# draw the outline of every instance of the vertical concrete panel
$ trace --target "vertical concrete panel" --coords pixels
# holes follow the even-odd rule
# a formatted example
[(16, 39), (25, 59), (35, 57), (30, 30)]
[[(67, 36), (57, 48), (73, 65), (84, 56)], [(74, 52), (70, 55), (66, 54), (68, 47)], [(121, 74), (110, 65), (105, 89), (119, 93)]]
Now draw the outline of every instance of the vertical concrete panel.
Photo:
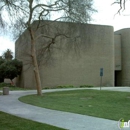
[(115, 86), (121, 86), (122, 82), (121, 84), (122, 77), (121, 79), (121, 72), (122, 66), (121, 62), (122, 64), (121, 59), (121, 35), (119, 34), (115, 34), (114, 38), (115, 52)]
[(121, 47), (122, 59), (121, 57), (122, 62), (122, 66), (121, 75), (120, 73), (121, 77), (121, 85), (124, 86), (130, 86), (130, 49), (129, 51), (130, 45), (130, 30), (129, 28), (127, 29), (123, 29), (115, 32), (115, 34), (120, 34), (121, 36)]
[(115, 54), (115, 69), (116, 71), (121, 70), (121, 35), (115, 35), (114, 38), (115, 52), (114, 56)]
[(28, 34), (26, 30), (19, 38), (16, 42), (15, 45), (15, 57), (19, 60), (23, 62), (23, 66), (21, 75), (18, 78), (17, 76), (16, 84), (17, 86), (25, 88), (33, 88), (37, 87), (34, 85), (36, 85), (34, 75), (33, 68), (32, 64), (31, 53), (30, 54), (31, 48), (30, 39)]

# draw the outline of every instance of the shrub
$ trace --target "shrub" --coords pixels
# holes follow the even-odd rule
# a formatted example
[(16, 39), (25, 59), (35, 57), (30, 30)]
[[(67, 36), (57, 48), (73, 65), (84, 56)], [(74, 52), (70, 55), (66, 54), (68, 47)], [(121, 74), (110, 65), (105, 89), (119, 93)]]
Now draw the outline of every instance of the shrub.
[(51, 89), (49, 87), (45, 87), (42, 89)]
[(80, 85), (80, 88), (90, 88), (95, 86), (89, 85)]
[(10, 86), (8, 85), (10, 84), (6, 83), (2, 82), (4, 83), (0, 83), (0, 89), (1, 87)]
[(72, 85), (65, 85), (61, 86), (57, 86), (56, 88), (74, 88), (74, 86)]
[(16, 86), (9, 84), (11, 83), (6, 83), (2, 82), (4, 83), (0, 83), (0, 88), (5, 87), (5, 86), (8, 87), (14, 87)]

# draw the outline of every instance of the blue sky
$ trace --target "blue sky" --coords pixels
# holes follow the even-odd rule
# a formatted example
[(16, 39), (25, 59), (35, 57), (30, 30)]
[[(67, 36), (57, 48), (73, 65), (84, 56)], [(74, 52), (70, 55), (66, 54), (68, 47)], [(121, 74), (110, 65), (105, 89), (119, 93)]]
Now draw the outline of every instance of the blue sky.
[[(123, 28), (130, 28), (130, 13), (128, 5), (130, 5), (130, 4), (129, 0), (128, 3), (126, 7), (126, 10), (122, 12), (121, 11), (121, 15), (117, 14), (118, 15), (115, 15), (117, 12), (119, 8), (119, 5), (115, 4), (116, 5), (110, 5), (115, 1), (113, 0), (94, 0), (94, 6), (98, 11), (97, 13), (93, 14), (92, 19), (93, 17), (93, 21), (90, 23), (93, 24), (105, 25), (109, 25), (113, 26), (115, 31)], [(0, 36), (0, 56), (6, 49), (10, 49), (14, 52), (15, 48), (14, 45), (14, 41), (11, 41), (10, 37), (5, 35), (4, 36)]]

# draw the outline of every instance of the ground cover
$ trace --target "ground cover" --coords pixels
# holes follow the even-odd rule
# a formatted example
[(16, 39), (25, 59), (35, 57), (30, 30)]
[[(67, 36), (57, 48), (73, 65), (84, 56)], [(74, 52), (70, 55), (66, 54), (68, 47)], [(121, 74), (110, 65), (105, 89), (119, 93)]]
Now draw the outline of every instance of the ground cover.
[(9, 90), (13, 91), (17, 90), (15, 91), (20, 90), (33, 90), (31, 89), (23, 88), (17, 87), (13, 85), (12, 85), (9, 83), (0, 83), (0, 90), (3, 90), (3, 87), (9, 87)]
[[(20, 90), (37, 90), (34, 88), (29, 88), (31, 89), (27, 88), (24, 88), (18, 87), (14, 85), (12, 85), (9, 83), (0, 83), (0, 90), (3, 90), (3, 87), (9, 87), (11, 91), (13, 91), (17, 90), (15, 91)], [(72, 85), (66, 85), (62, 86), (57, 86), (53, 88), (46, 87), (42, 89), (44, 90), (45, 89), (54, 89), (67, 88), (91, 88), (95, 86), (89, 85), (81, 85), (78, 87), (76, 87)]]
[(29, 120), (28, 120), (14, 116), (0, 111), (0, 130), (65, 130), (60, 128), (59, 128), (45, 124), (40, 123)]
[(45, 108), (53, 109), (57, 110), (64, 111), (86, 115), (90, 115), (91, 116), (104, 118), (108, 119), (117, 120), (117, 122), (120, 118), (124, 118), (126, 121), (130, 120), (130, 110), (129, 112), (130, 106), (130, 93), (128, 92), (120, 92), (110, 91), (88, 90), (75, 90), (71, 91), (57, 92), (50, 93), (46, 93), (42, 95), (44, 96), (30, 95), (19, 98), (20, 101), (30, 104)]
[[(18, 87), (10, 86), (9, 89), (10, 91), (14, 91), (25, 90), (34, 90), (32, 89), (27, 89)], [(3, 90), (3, 87), (1, 87), (0, 90)]]

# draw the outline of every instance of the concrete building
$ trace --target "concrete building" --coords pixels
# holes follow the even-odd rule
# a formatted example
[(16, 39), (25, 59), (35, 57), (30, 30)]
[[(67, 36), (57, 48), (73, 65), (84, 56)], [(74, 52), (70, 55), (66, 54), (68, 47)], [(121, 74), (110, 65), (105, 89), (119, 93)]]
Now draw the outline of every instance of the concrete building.
[[(53, 87), (61, 85), (71, 85), (75, 86), (86, 85), (100, 86), (100, 82), (101, 78), (100, 73), (100, 69), (103, 68), (102, 86), (126, 86), (130, 85), (130, 75), (129, 71), (130, 61), (129, 62), (130, 54), (129, 48), (130, 36), (130, 29), (125, 29), (118, 31), (114, 33), (113, 27), (109, 26), (73, 23), (45, 21), (44, 21), (40, 23), (42, 27), (38, 29), (35, 36), (37, 37), (42, 34), (44, 34), (44, 37), (37, 38), (36, 41), (37, 55), (39, 63), (40, 74), (43, 87)], [(22, 74), (18, 77), (17, 82), (17, 86), (28, 88), (32, 88), (35, 87), (35, 80), (33, 71), (33, 67), (31, 63), (30, 48), (31, 48), (29, 35), (28, 35), (27, 29), (19, 38), (16, 42), (15, 46), (16, 50), (16, 58), (23, 61), (23, 69)], [(50, 47), (50, 53), (44, 53), (44, 48), (51, 40), (45, 36), (48, 36), (55, 37), (56, 35), (58, 36), (56, 39), (55, 44)], [(32, 26), (35, 30), (37, 26), (37, 22), (34, 22)]]
[(115, 41), (116, 49), (115, 47), (116, 57), (116, 64), (115, 79), (116, 82), (115, 85), (120, 86), (130, 86), (130, 68), (129, 70), (130, 64), (130, 50), (129, 52), (130, 44), (130, 28), (126, 28), (128, 29), (123, 29), (115, 32)]

